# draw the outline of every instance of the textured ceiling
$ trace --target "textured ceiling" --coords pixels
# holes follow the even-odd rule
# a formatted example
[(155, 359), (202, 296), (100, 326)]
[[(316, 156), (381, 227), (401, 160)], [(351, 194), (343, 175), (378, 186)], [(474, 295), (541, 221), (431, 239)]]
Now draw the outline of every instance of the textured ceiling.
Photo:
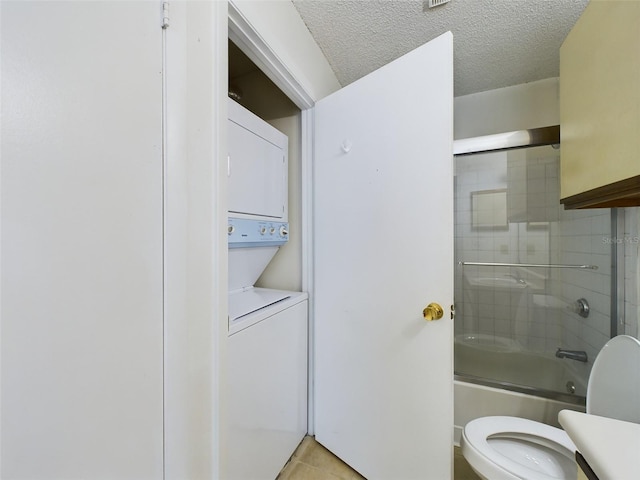
[(455, 0), (430, 10), (422, 0), (292, 0), (311, 33), (327, 58), (340, 83), (344, 86), (447, 31), (452, 31), (454, 40), (454, 91), (457, 96), (559, 76), (559, 47), (587, 4), (589, 0)]

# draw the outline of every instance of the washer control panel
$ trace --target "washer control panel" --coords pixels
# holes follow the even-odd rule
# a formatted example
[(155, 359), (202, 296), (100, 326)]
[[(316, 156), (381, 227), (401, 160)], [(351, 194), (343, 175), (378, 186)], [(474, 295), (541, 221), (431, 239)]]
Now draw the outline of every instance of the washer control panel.
[(279, 246), (284, 244), (288, 241), (289, 231), (289, 224), (286, 222), (268, 221), (239, 218), (228, 218), (228, 242), (229, 248), (242, 248), (262, 246)]

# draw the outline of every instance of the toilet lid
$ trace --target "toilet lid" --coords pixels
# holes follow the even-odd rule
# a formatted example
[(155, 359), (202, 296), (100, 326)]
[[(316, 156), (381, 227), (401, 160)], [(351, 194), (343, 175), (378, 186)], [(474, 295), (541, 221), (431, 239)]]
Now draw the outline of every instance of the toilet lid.
[(620, 334), (607, 342), (598, 355), (593, 365), (588, 384), (586, 409), (587, 413), (636, 423), (640, 423), (640, 341), (633, 337)]
[(574, 453), (577, 449), (574, 444), (563, 430), (548, 425), (522, 418), (505, 416), (491, 416), (474, 419), (465, 426), (463, 434), (465, 442), (479, 454), (493, 464), (517, 478), (530, 479), (550, 479), (559, 477), (547, 475), (508, 458), (492, 447), (488, 441), (492, 438), (499, 438), (521, 440), (531, 443), (538, 444), (560, 453), (572, 461)]

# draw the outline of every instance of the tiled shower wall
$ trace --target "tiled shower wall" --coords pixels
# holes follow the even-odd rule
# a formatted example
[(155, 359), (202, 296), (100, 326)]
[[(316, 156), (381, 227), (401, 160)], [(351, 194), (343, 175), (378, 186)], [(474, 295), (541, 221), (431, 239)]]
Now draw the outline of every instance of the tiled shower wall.
[[(611, 236), (611, 213), (609, 209), (566, 210), (561, 209), (560, 220), (553, 228), (552, 241), (552, 258), (554, 263), (598, 266), (597, 270), (585, 269), (559, 269), (553, 271), (550, 291), (556, 292), (570, 307), (561, 310), (559, 318), (562, 335), (558, 345), (567, 349), (585, 351), (589, 359), (587, 365), (572, 361), (569, 365), (580, 373), (586, 378), (598, 352), (610, 337), (611, 331), (610, 313), (611, 309), (611, 246), (608, 240)], [(588, 318), (583, 318), (571, 309), (579, 299), (586, 299), (590, 308)]]
[(618, 334), (627, 334), (638, 338), (638, 327), (640, 315), (639, 297), (640, 281), (640, 258), (639, 254), (640, 238), (639, 230), (640, 208), (618, 209), (617, 213), (625, 228), (616, 235), (612, 234), (610, 209), (588, 209), (576, 211), (563, 211), (558, 226), (558, 237), (551, 245), (558, 245), (558, 258), (564, 256), (568, 263), (586, 263), (598, 265), (598, 271), (569, 270), (557, 271), (555, 288), (558, 288), (566, 299), (587, 298), (591, 308), (589, 317), (585, 319), (569, 311), (562, 312), (563, 339), (568, 349), (586, 350), (589, 358), (588, 365), (571, 364), (576, 369), (588, 372), (599, 351), (611, 335), (611, 281), (612, 247), (614, 242), (620, 250), (624, 261), (617, 263), (617, 268), (622, 269), (621, 280), (617, 286), (618, 295), (624, 294), (617, 329)]

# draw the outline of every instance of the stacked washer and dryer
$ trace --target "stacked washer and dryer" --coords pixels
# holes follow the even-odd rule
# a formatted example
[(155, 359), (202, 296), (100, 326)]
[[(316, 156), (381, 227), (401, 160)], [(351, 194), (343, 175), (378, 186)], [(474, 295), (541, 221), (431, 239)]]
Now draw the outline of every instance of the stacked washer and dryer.
[(226, 447), (228, 479), (274, 479), (307, 432), (307, 339), (308, 297), (307, 293), (255, 287), (255, 283), (281, 247), (287, 243), (289, 236), (288, 211), (288, 137), (229, 98), (228, 144), (229, 152), (228, 182), (229, 202), (228, 237), (229, 257), (229, 306), (228, 379), (229, 443)]

